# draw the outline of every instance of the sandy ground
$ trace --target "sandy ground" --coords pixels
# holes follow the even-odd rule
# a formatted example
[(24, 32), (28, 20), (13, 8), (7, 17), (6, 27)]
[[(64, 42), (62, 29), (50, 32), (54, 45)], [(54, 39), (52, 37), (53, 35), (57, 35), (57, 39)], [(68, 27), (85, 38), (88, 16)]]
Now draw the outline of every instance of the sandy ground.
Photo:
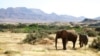
[[(53, 44), (48, 45), (48, 44), (43, 45), (39, 44), (35, 45), (26, 44), (22, 44), (18, 43), (20, 42), (26, 37), (27, 33), (0, 33), (0, 56), (100, 56), (100, 52), (98, 52), (89, 48), (88, 49), (88, 45), (87, 47), (79, 48), (79, 44), (77, 39), (76, 48), (76, 50), (73, 50), (72, 47), (72, 42), (68, 42), (67, 47), (66, 45), (67, 49), (68, 50), (62, 50), (62, 43), (60, 38), (58, 41), (58, 50), (56, 50), (54, 46), (54, 41)], [(91, 44), (91, 43), (93, 39), (94, 38), (89, 38), (89, 44), (87, 45)], [(49, 36), (54, 37), (55, 37), (55, 34), (53, 34)]]

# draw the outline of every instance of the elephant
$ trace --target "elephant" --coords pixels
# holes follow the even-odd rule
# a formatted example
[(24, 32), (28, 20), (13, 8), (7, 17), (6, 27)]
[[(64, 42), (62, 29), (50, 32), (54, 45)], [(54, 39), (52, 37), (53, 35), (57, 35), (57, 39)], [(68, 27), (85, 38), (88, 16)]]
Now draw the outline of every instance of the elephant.
[(66, 47), (66, 45), (68, 41), (72, 41), (73, 45), (74, 50), (75, 49), (75, 45), (77, 38), (77, 34), (75, 34), (71, 32), (65, 31), (67, 30), (61, 30), (63, 31), (58, 31), (56, 32), (55, 43), (56, 51), (57, 49), (57, 39), (61, 38), (62, 39), (63, 49), (64, 50), (68, 49)]
[(83, 47), (84, 44), (86, 46), (88, 43), (88, 36), (84, 34), (79, 34), (79, 43), (80, 47)]

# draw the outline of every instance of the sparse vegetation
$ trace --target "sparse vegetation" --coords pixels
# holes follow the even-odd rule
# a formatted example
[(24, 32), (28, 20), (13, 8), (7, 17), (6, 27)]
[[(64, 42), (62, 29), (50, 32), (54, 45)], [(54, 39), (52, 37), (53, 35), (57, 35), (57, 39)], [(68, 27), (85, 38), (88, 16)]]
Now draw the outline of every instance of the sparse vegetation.
[(29, 33), (23, 41), (25, 43), (27, 43), (32, 44), (36, 42), (37, 38), (31, 33)]
[[(47, 52), (47, 51), (51, 53), (52, 55), (51, 51), (57, 52), (53, 50), (55, 50), (54, 43), (55, 37), (54, 39), (56, 31), (64, 29), (67, 30), (74, 30), (78, 33), (85, 34), (89, 34), (89, 36), (96, 36), (98, 34), (99, 36), (99, 32), (92, 30), (84, 31), (85, 28), (86, 30), (86, 28), (79, 25), (74, 26), (62, 25), (61, 26), (52, 24), (53, 25), (49, 24), (51, 25), (41, 24), (34, 24), (36, 23), (32, 24), (22, 24), (20, 23), (16, 25), (9, 24), (5, 25), (7, 24), (1, 24), (0, 31), (4, 33), (5, 32), (9, 31), (15, 34), (17, 34), (21, 33), (26, 34), (22, 36), (24, 37), (21, 37), (21, 35), (17, 36), (19, 35), (15, 35), (20, 38), (14, 38), (16, 37), (12, 35), (11, 37), (13, 37), (10, 39), (13, 39), (9, 42), (10, 41), (6, 40), (7, 41), (9, 41), (7, 43), (13, 42), (15, 39), (16, 41), (14, 42), (18, 41), (17, 43), (20, 43), (21, 41), (21, 44), (18, 44), (14, 43), (14, 47), (12, 43), (11, 45), (9, 44), (8, 45), (8, 46), (4, 48), (12, 48), (13, 50), (13, 47), (15, 51), (11, 50), (11, 51), (8, 50), (0, 52), (2, 53), (6, 55), (7, 55), (11, 54), (13, 56), (12, 54), (20, 54), (20, 52), (24, 54), (24, 51), (28, 53), (29, 55), (28, 51), (31, 53), (35, 52), (39, 53), (37, 52)], [(70, 51), (73, 51), (73, 53), (79, 53), (81, 52), (75, 52), (78, 50), (81, 50), (82, 51), (81, 53), (81, 55), (83, 51), (84, 53), (85, 51), (81, 49), (78, 49), (78, 47), (76, 44), (77, 50), (74, 52), (73, 50)], [(59, 40), (58, 45), (60, 49), (62, 45), (61, 46), (61, 41), (60, 42)], [(16, 49), (19, 48), (18, 51), (21, 47), (22, 50), (17, 52), (15, 49), (16, 47)], [(69, 44), (68, 48), (72, 45), (73, 44)], [(10, 33), (9, 32), (9, 37), (7, 39), (9, 38), (10, 37)], [(99, 47), (97, 43), (96, 46), (97, 47)], [(68, 51), (64, 51), (65, 53)], [(60, 50), (61, 52), (63, 51), (61, 50)], [(94, 48), (92, 45), (91, 46)], [(5, 39), (4, 37), (3, 39)], [(98, 41), (97, 39), (96, 41)], [(67, 49), (69, 50), (71, 49), (69, 49)], [(56, 55), (58, 56), (58, 54)], [(2, 35), (1, 36), (2, 38)]]
[(92, 48), (94, 48), (100, 50), (100, 36), (99, 37), (98, 36), (96, 40), (95, 38), (90, 46)]
[(100, 36), (100, 32), (98, 32), (99, 37)]
[(68, 29), (72, 29), (72, 27), (65, 25), (67, 26), (62, 26), (54, 25), (50, 25), (38, 24), (32, 23), (34, 24), (24, 24), (20, 23), (15, 25), (11, 24), (0, 24), (0, 30), (1, 32), (5, 32), (9, 31), (15, 33), (28, 33), (32, 32), (35, 33), (36, 31), (37, 30), (45, 32), (49, 34), (55, 33), (57, 30)]
[[(27, 34), (27, 33), (7, 33), (3, 32), (1, 33), (0, 31), (0, 43), (1, 41), (0, 47), (1, 51), (0, 49), (0, 56), (35, 56), (33, 55), (38, 56), (60, 56), (58, 55), (63, 56), (61, 55), (66, 56), (66, 55), (69, 56), (85, 56), (83, 55), (90, 56), (98, 56), (96, 55), (100, 56), (98, 54), (94, 52), (90, 49), (86, 48), (87, 49), (81, 48), (83, 49), (79, 48), (78, 44), (79, 45), (78, 41), (76, 45), (77, 50), (73, 50), (71, 49), (72, 45), (72, 44), (73, 43), (69, 42), (67, 51), (60, 50), (61, 48), (62, 50), (62, 44), (61, 40), (58, 40), (59, 51), (58, 49), (57, 51), (54, 46), (54, 45), (54, 41), (52, 41), (52, 38), (54, 40), (55, 35), (56, 34), (52, 34), (48, 35), (53, 37), (50, 37), (46, 38), (44, 36), (42, 41), (39, 40), (40, 44), (32, 45), (26, 43), (18, 44), (19, 42), (23, 40)], [(34, 35), (33, 36), (37, 33), (28, 33)], [(89, 42), (90, 43), (91, 43), (90, 39)], [(13, 35), (12, 36), (12, 37), (9, 36)], [(93, 38), (88, 38), (91, 39)], [(49, 40), (50, 42), (47, 41)], [(50, 43), (49, 45), (48, 43), (49, 43)], [(51, 43), (53, 43), (52, 45)], [(18, 42), (17, 41), (18, 39)], [(92, 53), (94, 54), (91, 54)]]
[[(22, 7), (18, 7), (14, 8), (10, 7), (11, 8), (1, 9), (0, 10), (0, 28), (0, 56), (100, 56), (100, 52), (97, 52), (98, 50), (100, 51), (100, 20), (97, 20), (83, 17), (84, 15), (81, 17), (75, 17), (68, 15), (59, 15), (54, 13), (48, 14), (44, 12), (39, 9), (33, 9)], [(59, 49), (57, 50), (56, 51), (55, 44), (55, 40), (56, 34), (54, 33), (61, 30), (67, 30), (73, 32), (77, 34), (77, 33), (86, 34), (89, 36), (88, 44), (92, 44), (90, 46), (91, 48), (88, 47), (88, 45), (83, 47), (84, 48), (80, 48), (79, 42), (79, 38), (77, 38), (77, 41), (75, 47), (76, 47), (74, 51), (72, 48), (73, 43), (69, 41), (68, 44), (68, 46), (65, 46), (68, 48), (67, 51), (60, 50), (62, 49), (62, 41), (60, 38), (57, 42), (59, 43), (57, 45)], [(77, 22), (81, 20), (84, 19), (83, 21), (79, 22)], [(22, 22), (17, 24), (16, 24), (17, 22)], [(98, 19), (100, 18), (95, 18)], [(68, 22), (71, 21), (73, 22)], [(93, 50), (95, 49), (96, 51)], [(93, 36), (94, 38), (92, 38)], [(97, 36), (97, 40), (96, 38)], [(94, 39), (94, 41), (92, 40)], [(9, 23), (11, 24), (8, 24)]]
[(94, 29), (96, 30), (94, 31), (98, 31), (99, 32), (100, 31), (100, 27), (98, 27)]
[(97, 36), (97, 32), (92, 30), (88, 30), (90, 31), (87, 31), (88, 36), (92, 37), (96, 37)]
[(37, 30), (37, 32), (33, 34), (34, 33), (29, 33), (23, 41), (24, 43), (35, 44), (35, 42), (36, 42), (42, 39), (43, 38), (48, 37), (48, 34), (44, 32), (38, 32)]
[(15, 53), (16, 54), (21, 52), (17, 51), (14, 51), (8, 50), (10, 51), (5, 51), (4, 54), (11, 54)]

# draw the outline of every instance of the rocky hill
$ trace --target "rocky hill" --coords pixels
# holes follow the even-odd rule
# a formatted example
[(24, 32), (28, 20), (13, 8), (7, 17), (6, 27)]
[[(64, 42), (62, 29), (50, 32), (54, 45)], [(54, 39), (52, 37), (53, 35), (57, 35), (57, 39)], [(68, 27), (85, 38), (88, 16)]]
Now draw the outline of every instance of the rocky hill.
[(100, 27), (100, 20), (98, 19), (93, 19), (85, 18), (84, 20), (80, 22), (82, 25), (87, 25), (91, 27)]
[(80, 22), (85, 23), (95, 23), (100, 22), (100, 20), (94, 19), (90, 19), (86, 18), (82, 21)]

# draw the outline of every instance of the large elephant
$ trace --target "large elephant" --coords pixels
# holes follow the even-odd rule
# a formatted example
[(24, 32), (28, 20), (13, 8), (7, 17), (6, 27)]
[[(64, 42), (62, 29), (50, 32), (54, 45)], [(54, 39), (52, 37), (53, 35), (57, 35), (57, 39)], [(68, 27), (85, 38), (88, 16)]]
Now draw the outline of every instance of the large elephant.
[(64, 30), (56, 32), (55, 44), (56, 50), (57, 48), (57, 39), (60, 38), (62, 39), (63, 49), (64, 50), (66, 50), (66, 45), (68, 41), (72, 41), (73, 43), (73, 47), (75, 50), (75, 44), (77, 39), (77, 35), (71, 32), (65, 31), (67, 30)]
[(86, 46), (88, 43), (88, 39), (87, 35), (81, 34), (79, 34), (79, 41), (80, 47), (83, 47), (84, 44)]

